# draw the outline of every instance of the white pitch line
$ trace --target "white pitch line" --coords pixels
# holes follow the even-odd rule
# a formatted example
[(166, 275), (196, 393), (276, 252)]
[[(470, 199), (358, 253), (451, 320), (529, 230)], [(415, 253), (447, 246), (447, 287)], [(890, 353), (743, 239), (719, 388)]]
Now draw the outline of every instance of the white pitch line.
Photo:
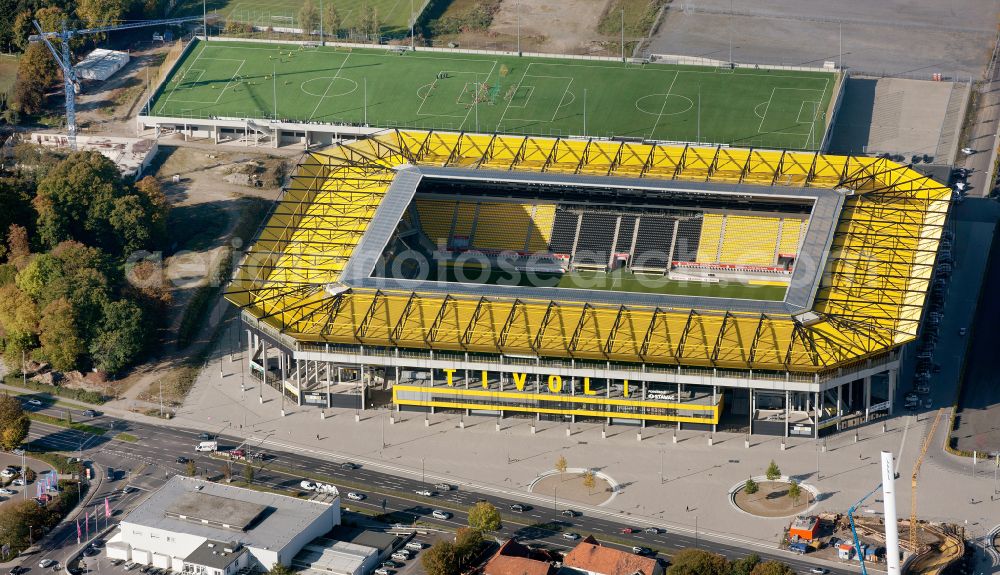
[(763, 124), (766, 119), (767, 113), (775, 91), (775, 88), (772, 88), (772, 91), (767, 102), (767, 106), (765, 107), (765, 111), (763, 116), (761, 117), (761, 121), (758, 130), (758, 134), (762, 133)]
[(651, 140), (654, 139), (655, 130), (657, 129), (659, 121), (662, 117), (673, 86), (676, 81), (677, 77), (679, 76), (679, 72), (675, 72), (674, 77), (667, 91), (664, 95), (664, 102), (661, 106), (661, 109), (657, 115), (657, 118), (650, 133), (649, 139)]
[[(339, 76), (344, 66), (349, 59), (352, 54), (348, 54), (346, 58), (342, 62), (340, 66), (335, 74), (331, 79), (326, 90), (325, 90), (323, 95), (321, 96), (308, 120), (312, 120), (318, 110), (335, 81)], [(276, 82), (276, 79), (273, 80)]]

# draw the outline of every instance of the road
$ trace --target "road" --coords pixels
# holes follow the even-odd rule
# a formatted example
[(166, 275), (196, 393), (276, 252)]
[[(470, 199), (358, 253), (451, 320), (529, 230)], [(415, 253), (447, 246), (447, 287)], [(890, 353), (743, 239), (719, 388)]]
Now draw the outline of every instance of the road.
[(964, 161), (961, 160), (957, 163), (971, 171), (968, 181), (971, 195), (983, 197), (991, 195), (992, 188), (986, 180), (990, 165), (996, 159), (992, 153), (998, 131), (1000, 118), (1000, 65), (995, 65), (986, 73), (990, 75), (979, 85), (979, 97), (972, 124), (969, 129), (967, 142), (961, 144), (975, 150), (974, 154), (965, 157)]
[[(765, 560), (774, 559), (788, 564), (801, 574), (820, 564), (799, 555), (771, 548), (749, 549), (741, 542), (709, 541), (698, 533), (667, 532), (661, 528), (658, 533), (644, 533), (642, 529), (656, 525), (623, 523), (608, 512), (595, 513), (592, 509), (571, 519), (559, 513), (572, 506), (554, 500), (551, 505), (534, 501), (518, 501), (492, 493), (480, 493), (465, 487), (441, 493), (429, 498), (416, 495), (414, 491), (432, 488), (437, 479), (395, 475), (360, 465), (353, 469), (345, 469), (342, 461), (333, 461), (287, 450), (273, 450), (265, 437), (247, 442), (255, 452), (262, 444), (268, 446), (267, 457), (255, 471), (254, 482), (271, 488), (300, 491), (299, 483), (305, 477), (324, 477), (341, 489), (343, 508), (381, 512), (383, 498), (386, 510), (406, 519), (453, 528), (468, 525), (464, 510), (481, 499), (488, 500), (504, 513), (504, 527), (499, 536), (542, 542), (548, 547), (566, 550), (576, 545), (562, 533), (594, 534), (602, 543), (629, 550), (633, 545), (658, 549), (664, 559), (682, 548), (703, 547), (735, 560), (754, 551)], [(30, 439), (46, 447), (70, 452), (79, 451), (86, 458), (103, 467), (114, 466), (130, 475), (128, 481), (107, 482), (94, 501), (103, 506), (103, 494), (108, 493), (114, 506), (125, 509), (173, 474), (184, 473), (187, 465), (178, 461), (178, 457), (190, 458), (201, 471), (220, 476), (226, 461), (217, 455), (193, 452), (200, 432), (126, 421), (103, 415), (87, 419), (81, 411), (70, 409), (74, 421), (115, 430), (98, 437), (84, 432), (33, 421)], [(47, 549), (56, 549), (75, 541), (75, 526), (66, 525), (56, 531), (45, 544)], [(25, 405), (28, 410), (56, 417), (64, 417), (67, 410), (61, 407)], [(232, 449), (244, 443), (242, 439), (218, 434), (219, 450)], [(857, 573), (857, 569), (826, 562), (822, 566), (837, 574)], [(429, 516), (433, 509), (447, 510), (454, 515), (442, 522)], [(354, 490), (367, 494), (366, 500), (360, 502), (348, 500), (345, 493)], [(124, 431), (136, 437), (139, 441), (112, 440), (113, 436)], [(135, 493), (123, 497), (120, 490), (126, 483), (139, 488)], [(523, 513), (508, 512), (514, 502), (527, 506)], [(242, 475), (242, 464), (233, 468), (234, 476)], [(637, 533), (623, 534), (625, 527), (636, 529)], [(25, 562), (27, 567), (36, 563), (40, 556)], [(217, 430), (204, 430), (214, 435)], [(694, 513), (698, 503), (692, 502)]]

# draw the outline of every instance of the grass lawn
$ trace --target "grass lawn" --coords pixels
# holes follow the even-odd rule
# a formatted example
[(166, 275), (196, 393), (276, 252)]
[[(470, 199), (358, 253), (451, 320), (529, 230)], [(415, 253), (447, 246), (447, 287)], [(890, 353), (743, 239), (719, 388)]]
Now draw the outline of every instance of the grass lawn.
[(714, 283), (672, 280), (659, 275), (634, 273), (626, 270), (617, 270), (611, 273), (595, 271), (573, 271), (564, 275), (542, 274), (519, 274), (515, 282), (509, 272), (501, 270), (486, 272), (478, 265), (464, 265), (460, 271), (457, 266), (448, 265), (441, 268), (441, 280), (451, 282), (461, 281), (493, 285), (515, 285), (527, 287), (554, 287), (606, 291), (613, 291), (724, 298), (775, 301), (783, 300), (788, 287), (783, 285), (752, 285), (735, 281)]
[[(208, 0), (206, 6), (207, 12), (220, 14), (223, 19), (247, 23), (264, 28), (298, 28), (298, 14), (305, 0)], [(318, 10), (321, 5), (333, 2), (342, 21), (341, 30), (356, 28), (366, 3), (374, 8), (381, 24), (382, 33), (388, 35), (408, 33), (409, 29), (411, 3), (404, 0), (313, 0)], [(176, 11), (176, 15), (202, 15), (202, 3), (197, 0), (182, 0)], [(422, 0), (414, 3), (414, 10), (418, 12), (424, 3)]]
[(9, 94), (13, 88), (16, 78), (19, 60), (17, 55), (0, 54), (0, 94)]
[(153, 103), (153, 115), (205, 118), (214, 116), (264, 118), (323, 123), (366, 123), (376, 126), (552, 135), (621, 136), (661, 140), (695, 141), (757, 147), (813, 149), (821, 142), (825, 127), (825, 114), (835, 82), (834, 74), (744, 69), (737, 70), (652, 64), (646, 65), (599, 61), (531, 58), (427, 52), (399, 54), (382, 49), (310, 48), (273, 44), (199, 43), (175, 67)]

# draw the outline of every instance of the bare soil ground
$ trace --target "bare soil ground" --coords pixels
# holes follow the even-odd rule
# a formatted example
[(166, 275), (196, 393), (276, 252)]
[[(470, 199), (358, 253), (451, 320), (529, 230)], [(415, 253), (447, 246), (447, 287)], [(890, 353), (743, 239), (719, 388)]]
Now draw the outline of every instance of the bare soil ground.
[[(547, 0), (503, 0), (488, 30), (484, 31), (469, 30), (456, 35), (436, 37), (433, 44), (441, 46), (453, 41), (465, 48), (510, 51), (517, 51), (517, 29), (520, 24), (520, 48), (522, 52), (535, 52), (569, 54), (612, 55), (617, 54), (617, 38), (606, 38), (598, 32), (597, 28), (602, 15), (613, 0), (560, 0), (557, 4)], [(442, 16), (450, 16), (469, 8), (471, 3), (467, 1), (455, 1)]]
[(599, 505), (611, 498), (611, 485), (604, 479), (599, 476), (594, 477), (595, 485), (591, 488), (586, 487), (583, 482), (583, 474), (568, 471), (564, 473), (554, 474), (545, 477), (533, 484), (531, 489), (532, 493), (551, 496), (555, 495), (556, 501), (570, 501), (590, 505)]
[[(243, 218), (259, 218), (263, 208), (278, 195), (278, 188), (265, 178), (265, 187), (260, 188), (228, 183), (226, 177), (241, 172), (249, 163), (258, 163), (268, 173), (287, 159), (268, 156), (257, 151), (234, 151), (221, 148), (162, 147), (154, 163), (156, 174), (172, 206), (169, 227), (172, 241), (162, 256), (162, 274), (159, 280), (169, 286), (173, 299), (168, 309), (157, 356), (122, 380), (118, 407), (144, 412), (159, 407), (161, 385), (166, 406), (179, 404), (201, 366), (191, 362), (212, 339), (221, 323), (231, 316), (233, 310), (217, 296), (208, 303), (198, 319), (201, 324), (189, 345), (179, 347), (177, 337), (186, 309), (199, 289), (211, 282), (230, 246), (237, 248), (247, 244), (251, 238), (233, 238), (234, 230), (245, 236), (256, 230), (256, 223), (239, 225)], [(179, 182), (171, 181), (176, 174)]]
[(815, 499), (811, 492), (805, 489), (801, 489), (801, 495), (797, 503), (792, 501), (788, 495), (789, 483), (778, 481), (773, 482), (763, 481), (759, 483), (759, 490), (753, 494), (749, 494), (742, 488), (735, 494), (735, 502), (738, 507), (748, 513), (762, 517), (782, 517), (791, 516), (803, 511), (813, 504)]

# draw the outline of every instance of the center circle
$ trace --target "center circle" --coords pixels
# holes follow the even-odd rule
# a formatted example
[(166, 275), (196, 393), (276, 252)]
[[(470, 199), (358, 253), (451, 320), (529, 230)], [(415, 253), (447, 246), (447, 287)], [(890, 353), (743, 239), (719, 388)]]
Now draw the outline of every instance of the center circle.
[(358, 86), (357, 82), (349, 78), (337, 77), (316, 77), (301, 83), (301, 90), (308, 95), (318, 97), (335, 97), (349, 94), (357, 90)]
[(690, 98), (677, 94), (650, 94), (636, 99), (635, 106), (641, 112), (656, 116), (676, 115), (686, 112), (692, 108), (694, 104)]

